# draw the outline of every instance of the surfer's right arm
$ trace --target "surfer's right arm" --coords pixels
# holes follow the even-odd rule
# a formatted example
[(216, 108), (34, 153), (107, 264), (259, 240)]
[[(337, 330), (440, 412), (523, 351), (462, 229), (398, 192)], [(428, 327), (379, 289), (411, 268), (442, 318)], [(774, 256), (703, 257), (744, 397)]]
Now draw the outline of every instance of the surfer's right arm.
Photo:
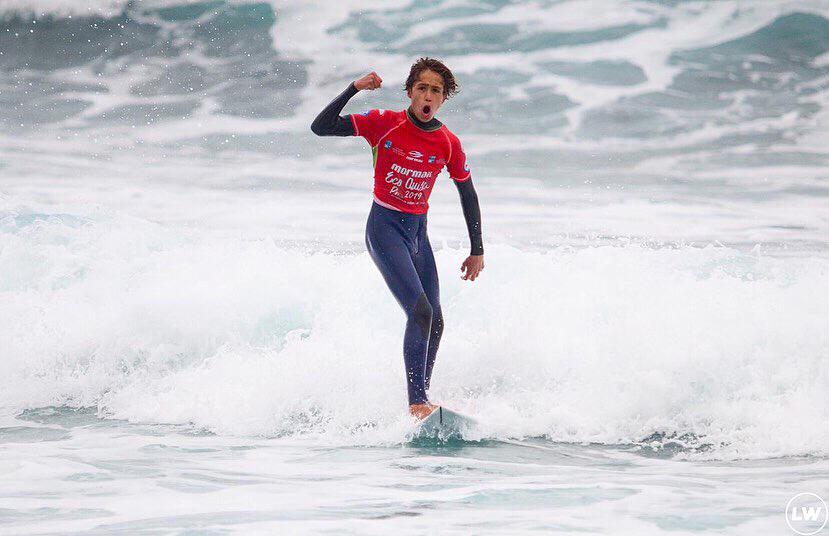
[(339, 115), (346, 104), (358, 91), (366, 89), (373, 90), (382, 86), (382, 80), (374, 71), (351, 83), (346, 90), (338, 96), (327, 106), (320, 113), (312, 123), (311, 129), (317, 136), (354, 136), (355, 132), (350, 116), (343, 117)]

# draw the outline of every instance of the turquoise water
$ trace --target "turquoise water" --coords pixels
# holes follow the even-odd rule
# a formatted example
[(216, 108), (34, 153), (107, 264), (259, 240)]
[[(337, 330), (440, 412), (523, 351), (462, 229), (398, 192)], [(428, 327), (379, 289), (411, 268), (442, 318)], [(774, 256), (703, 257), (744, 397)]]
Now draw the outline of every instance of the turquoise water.
[(15, 426), (0, 429), (4, 490), (1, 495), (0, 526), (10, 534), (204, 534), (297, 532), (375, 534), (393, 532), (416, 534), (434, 530), (454, 534), (497, 534), (521, 532), (624, 534), (666, 532), (673, 534), (784, 534), (788, 531), (782, 511), (795, 483), (802, 488), (825, 489), (829, 481), (829, 463), (813, 457), (723, 462), (674, 461), (671, 454), (627, 445), (574, 444), (538, 439), (403, 443), (398, 445), (336, 445), (313, 439), (232, 437), (201, 432), (189, 427), (99, 420), (93, 412), (45, 408), (22, 413)]

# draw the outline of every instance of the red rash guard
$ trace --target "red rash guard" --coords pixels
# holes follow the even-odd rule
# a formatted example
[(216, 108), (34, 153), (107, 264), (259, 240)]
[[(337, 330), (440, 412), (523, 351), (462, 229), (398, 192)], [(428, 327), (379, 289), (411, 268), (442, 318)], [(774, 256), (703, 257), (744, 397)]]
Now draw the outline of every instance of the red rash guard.
[(374, 167), (374, 200), (385, 207), (413, 214), (425, 214), (429, 208), (428, 199), (437, 177), (445, 165), (451, 178), (459, 183), (468, 180), (471, 174), (459, 139), (442, 124), (438, 129), (430, 131), (422, 129), (413, 122), (407, 111), (394, 111), (374, 109), (364, 113), (350, 115), (355, 135), (364, 137), (372, 148)]

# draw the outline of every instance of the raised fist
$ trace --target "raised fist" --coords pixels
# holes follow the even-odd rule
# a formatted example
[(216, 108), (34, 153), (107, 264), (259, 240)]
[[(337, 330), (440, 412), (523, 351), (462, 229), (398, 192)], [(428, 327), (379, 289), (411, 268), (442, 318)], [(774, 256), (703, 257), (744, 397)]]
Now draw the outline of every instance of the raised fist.
[(372, 72), (359, 79), (353, 82), (357, 90), (373, 90), (381, 87), (382, 83), (382, 79), (378, 76), (376, 72), (372, 71)]

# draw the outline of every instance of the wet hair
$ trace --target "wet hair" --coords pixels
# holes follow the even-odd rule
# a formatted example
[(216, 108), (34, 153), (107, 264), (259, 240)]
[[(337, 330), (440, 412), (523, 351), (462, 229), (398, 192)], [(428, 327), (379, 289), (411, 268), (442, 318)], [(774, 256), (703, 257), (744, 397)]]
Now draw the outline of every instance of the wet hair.
[(442, 77), (444, 83), (443, 90), (444, 98), (447, 99), (458, 92), (458, 87), (453, 74), (449, 68), (445, 66), (442, 62), (434, 58), (422, 57), (415, 62), (412, 66), (404, 88), (407, 92), (411, 89), (423, 71), (430, 70), (436, 73)]

